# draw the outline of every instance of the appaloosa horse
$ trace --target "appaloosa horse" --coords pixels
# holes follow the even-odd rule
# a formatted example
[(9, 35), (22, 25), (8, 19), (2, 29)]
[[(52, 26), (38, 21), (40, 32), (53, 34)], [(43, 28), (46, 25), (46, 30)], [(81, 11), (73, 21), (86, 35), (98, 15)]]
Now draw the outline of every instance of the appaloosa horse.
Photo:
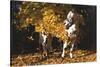
[(80, 38), (80, 27), (81, 25), (85, 25), (83, 16), (79, 14), (76, 12), (70, 11), (68, 14), (67, 18), (64, 22), (65, 30), (67, 34), (68, 32), (68, 35), (67, 35), (69, 38), (70, 43), (67, 42), (69, 41), (62, 41), (64, 42), (63, 47), (63, 51), (61, 56), (64, 57), (65, 55), (65, 47), (66, 49), (68, 44), (69, 45), (71, 46), (69, 56), (70, 54), (70, 58), (73, 58), (73, 56), (72, 52), (74, 48), (74, 44), (75, 46), (78, 42)]

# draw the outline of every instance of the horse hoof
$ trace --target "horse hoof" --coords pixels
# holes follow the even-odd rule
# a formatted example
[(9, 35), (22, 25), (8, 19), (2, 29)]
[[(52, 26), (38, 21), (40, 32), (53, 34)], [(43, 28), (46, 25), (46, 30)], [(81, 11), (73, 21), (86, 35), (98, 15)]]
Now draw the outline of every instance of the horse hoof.
[(61, 58), (64, 58), (64, 54), (60, 55), (63, 57)]

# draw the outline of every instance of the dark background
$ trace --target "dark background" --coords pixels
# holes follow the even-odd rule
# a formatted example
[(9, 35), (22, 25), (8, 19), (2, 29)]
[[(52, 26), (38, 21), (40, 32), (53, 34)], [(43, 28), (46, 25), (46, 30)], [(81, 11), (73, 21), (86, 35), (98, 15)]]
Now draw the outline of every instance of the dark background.
[[(38, 51), (37, 49), (39, 46), (38, 42), (39, 38), (39, 33), (37, 32), (35, 32), (35, 27), (30, 25), (26, 28), (20, 31), (21, 30), (17, 30), (15, 24), (12, 23), (14, 20), (15, 19), (18, 25), (19, 21), (20, 20), (16, 19), (15, 15), (14, 17), (14, 12), (17, 13), (18, 13), (19, 9), (18, 8), (21, 4), (23, 2), (19, 1), (21, 2), (17, 1), (11, 1), (10, 6), (11, 4), (10, 11), (11, 11), (10, 16), (11, 23), (10, 28), (10, 45), (11, 43), (10, 47), (11, 55), (14, 54), (18, 54), (22, 53), (23, 49), (25, 52), (23, 53), (27, 53), (31, 52), (33, 53)], [(97, 35), (96, 31), (97, 33), (96, 29), (97, 31), (96, 26), (96, 6), (88, 5), (83, 5), (85, 6), (81, 5), (73, 5), (75, 4), (71, 5), (72, 7), (76, 9), (78, 13), (80, 13), (84, 16), (85, 20), (85, 25), (86, 26), (82, 27), (83, 32), (82, 30), (83, 34), (83, 38), (84, 39), (80, 40), (80, 44), (78, 44), (77, 48), (83, 49), (92, 50), (96, 51), (96, 33)], [(60, 43), (57, 38), (54, 37), (53, 40), (52, 45), (53, 43), (53, 48), (57, 49), (58, 48), (55, 48), (60, 46)], [(31, 33), (33, 33), (33, 37), (35, 40), (33, 41), (26, 38), (26, 36), (30, 36)], [(80, 10), (83, 10), (83, 12), (82, 14)], [(58, 44), (59, 45), (54, 45), (54, 44)]]

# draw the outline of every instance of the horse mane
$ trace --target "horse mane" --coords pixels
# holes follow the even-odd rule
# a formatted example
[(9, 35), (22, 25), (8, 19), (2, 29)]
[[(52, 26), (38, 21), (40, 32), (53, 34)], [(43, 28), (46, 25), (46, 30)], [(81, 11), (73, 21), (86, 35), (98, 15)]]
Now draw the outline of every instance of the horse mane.
[(75, 13), (72, 19), (73, 23), (76, 25), (76, 29), (77, 39), (76, 37), (77, 43), (79, 43), (81, 36), (82, 38), (82, 33), (80, 32), (81, 28), (80, 30), (81, 26), (85, 25), (84, 20), (84, 19), (83, 15), (79, 14), (80, 13)]
[(73, 20), (73, 24), (74, 22), (77, 26), (77, 24), (80, 25), (84, 25), (85, 23), (84, 22), (84, 18), (82, 14), (76, 13), (75, 13), (72, 19)]

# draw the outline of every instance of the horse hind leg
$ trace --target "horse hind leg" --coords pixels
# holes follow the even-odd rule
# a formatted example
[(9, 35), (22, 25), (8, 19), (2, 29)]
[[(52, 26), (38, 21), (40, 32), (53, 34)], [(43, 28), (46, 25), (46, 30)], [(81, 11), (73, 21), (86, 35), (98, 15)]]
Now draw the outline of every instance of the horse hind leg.
[(42, 55), (43, 59), (45, 57), (47, 57), (47, 48), (45, 43), (42, 43), (43, 51), (43, 57)]
[(73, 58), (73, 56), (72, 52), (74, 48), (74, 42), (71, 46), (69, 56), (70, 54), (70, 58)]

